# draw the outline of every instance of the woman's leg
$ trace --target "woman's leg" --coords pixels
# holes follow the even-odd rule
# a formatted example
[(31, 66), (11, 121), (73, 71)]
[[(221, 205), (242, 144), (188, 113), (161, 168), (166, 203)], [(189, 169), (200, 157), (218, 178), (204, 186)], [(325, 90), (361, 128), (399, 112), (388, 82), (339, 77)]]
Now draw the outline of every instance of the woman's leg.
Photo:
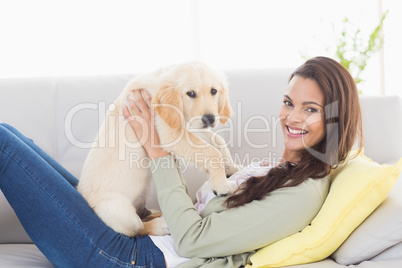
[(62, 170), (65, 170), (41, 150), (31, 144), (14, 129), (0, 125), (0, 188), (16, 213), (25, 229), (33, 241), (49, 260), (57, 267), (118, 267), (123, 266), (164, 267), (163, 255), (157, 247), (153, 245), (148, 236), (132, 238), (128, 238), (116, 233), (101, 221), (74, 187), (76, 180)]
[(78, 185), (78, 180), (68, 171), (45, 152), (33, 142), (33, 141), (22, 134), (16, 129), (12, 126), (8, 124), (2, 123), (0, 126), (1, 128), (1, 126), (5, 128), (11, 132), (22, 141), (26, 144), (33, 150), (49, 164), (61, 175), (72, 185), (74, 186), (74, 187)]

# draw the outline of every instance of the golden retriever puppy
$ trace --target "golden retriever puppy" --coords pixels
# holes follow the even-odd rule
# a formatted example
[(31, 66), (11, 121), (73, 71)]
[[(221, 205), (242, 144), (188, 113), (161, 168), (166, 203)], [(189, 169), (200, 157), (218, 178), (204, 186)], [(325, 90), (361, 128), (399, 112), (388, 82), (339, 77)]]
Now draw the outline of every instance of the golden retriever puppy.
[(123, 115), (123, 108), (129, 98), (135, 100), (133, 92), (139, 89), (146, 89), (152, 96), (152, 106), (155, 111), (155, 123), (163, 149), (174, 155), (195, 162), (196, 166), (208, 172), (211, 186), (218, 195), (224, 195), (232, 193), (237, 187), (235, 182), (229, 182), (225, 177), (238, 171), (239, 167), (234, 164), (224, 140), (210, 130), (217, 125), (219, 121), (224, 124), (230, 118), (232, 111), (229, 101), (227, 84), (224, 75), (213, 70), (201, 62), (191, 62), (182, 64), (165, 67), (154, 72), (137, 76), (128, 83), (120, 95), (109, 108), (105, 121), (100, 130), (93, 147), (90, 151), (85, 162), (79, 182), (78, 189), (104, 223), (117, 232), (130, 236), (149, 234), (156, 235), (164, 235), (170, 233), (163, 218), (154, 218), (148, 221), (141, 221), (150, 214), (145, 208), (146, 196), (150, 181), (151, 173), (148, 166), (149, 160), (145, 151), (140, 144), (133, 130), (127, 123)]

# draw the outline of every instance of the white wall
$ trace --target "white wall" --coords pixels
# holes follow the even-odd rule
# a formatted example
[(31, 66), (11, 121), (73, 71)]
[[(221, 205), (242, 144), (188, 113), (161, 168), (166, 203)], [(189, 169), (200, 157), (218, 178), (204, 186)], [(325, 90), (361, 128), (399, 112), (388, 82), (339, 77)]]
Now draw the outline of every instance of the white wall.
[[(339, 0), (333, 1), (311, 0), (168, 0), (107, 0), (0, 0), (0, 77), (103, 74), (145, 72), (163, 65), (189, 60), (198, 59), (216, 67), (225, 69), (240, 68), (255, 68), (296, 67), (304, 62), (300, 55), (301, 50), (311, 56), (326, 55), (325, 47), (333, 48), (334, 38), (331, 24), (335, 23), (336, 29), (345, 16), (353, 20), (363, 33), (368, 33), (377, 25), (379, 17), (378, 0)], [(385, 85), (387, 94), (401, 94), (402, 88), (397, 84), (399, 67), (402, 57), (399, 51), (401, 35), (397, 25), (402, 25), (401, 19), (402, 15), (401, 1), (391, 0), (383, 0), (383, 10), (391, 10), (385, 22)], [(367, 95), (380, 94), (380, 61), (378, 53), (370, 62), (365, 76), (366, 80), (361, 90)]]

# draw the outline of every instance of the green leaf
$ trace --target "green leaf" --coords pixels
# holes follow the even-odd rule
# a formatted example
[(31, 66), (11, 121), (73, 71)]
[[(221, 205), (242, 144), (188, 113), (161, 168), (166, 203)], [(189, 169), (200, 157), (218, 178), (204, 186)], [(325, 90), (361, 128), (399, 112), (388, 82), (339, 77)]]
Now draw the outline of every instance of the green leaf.
[[(375, 52), (379, 51), (382, 47), (384, 42), (384, 38), (382, 34), (383, 24), (386, 17), (389, 11), (386, 11), (383, 15), (379, 23), (366, 39), (362, 38), (362, 33), (360, 29), (352, 24), (350, 20), (346, 17), (342, 20), (342, 30), (336, 42), (335, 58), (353, 75), (356, 85), (360, 83), (364, 80), (359, 77), (364, 71), (367, 66), (368, 60), (372, 57)], [(333, 31), (335, 34), (335, 28), (333, 23)]]

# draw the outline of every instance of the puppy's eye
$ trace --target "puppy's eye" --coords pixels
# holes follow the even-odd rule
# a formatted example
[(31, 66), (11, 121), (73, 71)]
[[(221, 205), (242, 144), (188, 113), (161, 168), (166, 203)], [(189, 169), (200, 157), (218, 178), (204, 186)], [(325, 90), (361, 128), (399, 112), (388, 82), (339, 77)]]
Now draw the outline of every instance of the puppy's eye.
[(190, 91), (186, 93), (189, 97), (194, 98), (196, 98), (196, 93), (194, 91)]
[(213, 88), (211, 90), (211, 94), (214, 95), (216, 95), (217, 94), (217, 90)]

